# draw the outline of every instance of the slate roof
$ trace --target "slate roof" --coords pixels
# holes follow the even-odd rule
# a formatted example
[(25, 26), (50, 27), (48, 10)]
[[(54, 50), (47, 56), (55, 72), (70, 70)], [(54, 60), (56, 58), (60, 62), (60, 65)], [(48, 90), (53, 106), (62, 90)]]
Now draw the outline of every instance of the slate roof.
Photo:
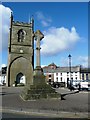
[(81, 68), (81, 73), (90, 73), (90, 68)]
[[(55, 69), (53, 69), (46, 67), (47, 68), (43, 68), (43, 72), (46, 73), (50, 73), (63, 72), (69, 72), (69, 67), (59, 67)], [(76, 72), (80, 71), (80, 66), (72, 66), (71, 68), (71, 72)]]

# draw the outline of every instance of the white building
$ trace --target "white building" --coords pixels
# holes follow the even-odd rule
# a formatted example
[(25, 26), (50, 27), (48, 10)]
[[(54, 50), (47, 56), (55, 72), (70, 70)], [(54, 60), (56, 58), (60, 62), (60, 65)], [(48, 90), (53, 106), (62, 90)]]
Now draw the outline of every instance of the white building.
[(61, 67), (56, 69), (54, 73), (54, 82), (61, 82), (65, 83), (66, 88), (67, 86), (67, 84), (69, 80), (80, 80), (80, 66), (75, 66), (71, 68), (71, 72), (67, 72), (69, 71), (69, 68), (67, 67)]
[(0, 85), (5, 85), (6, 83), (6, 74), (1, 74), (1, 71), (0, 74)]
[(67, 87), (68, 81), (71, 80), (80, 80), (81, 79), (80, 74), (80, 66), (72, 66), (71, 68), (71, 72), (69, 72), (69, 67), (58, 67), (53, 63), (43, 68), (44, 73), (46, 77), (46, 81), (50, 83), (51, 82), (57, 82), (61, 83), (61, 82), (65, 83), (66, 88)]
[[(6, 85), (6, 83), (7, 75), (6, 77), (7, 71), (7, 67), (2, 67), (2, 70), (0, 72), (0, 85)], [(20, 74), (16, 75), (19, 76), (17, 80), (17, 84), (23, 84), (23, 86), (26, 82), (25, 77), (21, 72)], [(15, 86), (15, 84), (12, 85)]]

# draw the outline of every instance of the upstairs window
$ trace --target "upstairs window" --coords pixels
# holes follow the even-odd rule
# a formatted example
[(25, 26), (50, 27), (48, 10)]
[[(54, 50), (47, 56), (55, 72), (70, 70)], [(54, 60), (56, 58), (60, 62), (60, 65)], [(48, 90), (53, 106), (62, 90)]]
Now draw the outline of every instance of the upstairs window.
[(25, 31), (22, 29), (21, 28), (18, 32), (18, 42), (23, 42), (23, 41), (25, 37)]
[(86, 74), (86, 80), (88, 80), (88, 74)]
[(84, 73), (82, 73), (82, 80), (84, 80)]
[(58, 76), (58, 73), (56, 73), (56, 76)]
[(51, 77), (51, 74), (49, 74), (49, 77)]

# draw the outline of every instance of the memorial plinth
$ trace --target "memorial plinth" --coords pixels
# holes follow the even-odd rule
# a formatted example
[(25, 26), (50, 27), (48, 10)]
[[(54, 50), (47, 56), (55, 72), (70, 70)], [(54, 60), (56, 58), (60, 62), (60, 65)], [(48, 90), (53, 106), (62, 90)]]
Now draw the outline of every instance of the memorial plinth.
[(56, 93), (55, 90), (56, 89), (53, 89), (50, 85), (46, 84), (45, 79), (44, 72), (43, 74), (43, 69), (41, 68), (40, 61), (40, 48), (41, 50), (40, 46), (40, 42), (44, 36), (38, 29), (35, 33), (36, 47), (36, 68), (34, 70), (33, 81), (33, 85), (28, 84), (28, 85), (25, 86), (25, 88), (22, 93), (21, 96), (24, 100), (33, 100), (45, 98), (45, 99), (54, 98), (60, 98), (60, 94)]
[(46, 84), (45, 80), (45, 76), (43, 75), (38, 75), (33, 77), (35, 78), (33, 80), (36, 82), (32, 85), (29, 85), (25, 87), (25, 88), (22, 92), (21, 97), (25, 100), (33, 100), (44, 99), (59, 98), (61, 99), (61, 95), (60, 94), (55, 92), (55, 88), (54, 90), (49, 84)]

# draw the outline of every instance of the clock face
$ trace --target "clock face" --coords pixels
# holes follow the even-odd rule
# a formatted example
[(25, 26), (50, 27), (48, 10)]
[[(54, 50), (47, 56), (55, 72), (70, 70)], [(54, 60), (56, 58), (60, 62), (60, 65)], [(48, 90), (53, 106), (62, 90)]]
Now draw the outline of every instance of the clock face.
[(23, 53), (23, 50), (21, 48), (20, 53)]

